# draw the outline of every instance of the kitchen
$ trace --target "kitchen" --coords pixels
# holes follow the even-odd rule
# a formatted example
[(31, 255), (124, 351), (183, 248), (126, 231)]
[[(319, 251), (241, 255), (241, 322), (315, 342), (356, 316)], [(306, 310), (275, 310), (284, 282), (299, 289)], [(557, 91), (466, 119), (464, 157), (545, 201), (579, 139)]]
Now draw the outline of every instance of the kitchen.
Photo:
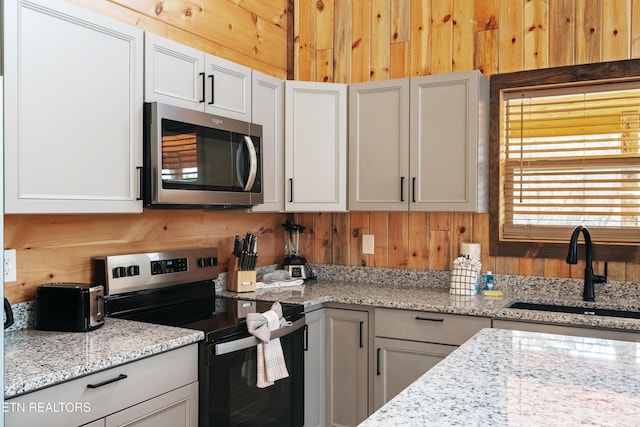
[[(433, 2), (422, 8), (411, 2), (384, 2), (375, 5), (322, 2), (255, 2), (250, 12), (230, 1), (206, 2), (201, 10), (162, 3), (151, 6), (127, 2), (75, 2), (82, 6), (144, 29), (210, 52), (282, 79), (347, 83), (479, 69), (487, 76), (497, 73), (636, 57), (636, 26), (626, 2), (613, 3), (589, 2), (479, 2), (471, 9), (466, 2)], [(233, 236), (254, 229), (260, 236), (260, 266), (282, 261), (285, 213), (255, 213), (147, 210), (141, 214), (5, 215), (5, 249), (17, 249), (17, 281), (5, 284), (5, 295), (13, 304), (32, 300), (37, 285), (53, 281), (84, 282), (91, 280), (91, 256), (210, 245), (219, 247), (222, 265), (226, 265), (232, 250)], [(311, 262), (320, 264), (355, 265), (448, 271), (462, 241), (482, 242), (482, 268), (500, 274), (582, 278), (582, 267), (569, 266), (563, 259), (496, 257), (489, 256), (489, 215), (485, 213), (432, 212), (313, 212), (296, 214), (296, 220), (308, 229), (303, 251)], [(609, 262), (610, 280), (637, 282), (640, 274), (637, 262)], [(374, 255), (361, 255), (361, 235), (375, 235)], [(557, 37), (566, 33), (564, 25), (595, 29), (586, 35), (575, 30), (576, 37)], [(208, 9), (222, 11), (215, 15), (224, 22), (207, 28)], [(256, 25), (260, 37), (246, 37)], [(295, 10), (295, 23), (291, 23), (287, 10)], [(558, 19), (568, 15), (574, 19)], [(595, 269), (603, 269), (599, 261)]]

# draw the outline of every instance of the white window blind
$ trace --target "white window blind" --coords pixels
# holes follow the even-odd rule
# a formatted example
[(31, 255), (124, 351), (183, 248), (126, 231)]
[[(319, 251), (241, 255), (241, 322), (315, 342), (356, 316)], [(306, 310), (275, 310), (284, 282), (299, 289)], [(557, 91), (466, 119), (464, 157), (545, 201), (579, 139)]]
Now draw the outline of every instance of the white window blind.
[(611, 243), (640, 243), (640, 82), (627, 82), (528, 90), (504, 91), (501, 127), (501, 168), (502, 176), (501, 215), (503, 219), (502, 240), (564, 241), (576, 225), (588, 225), (594, 240)]

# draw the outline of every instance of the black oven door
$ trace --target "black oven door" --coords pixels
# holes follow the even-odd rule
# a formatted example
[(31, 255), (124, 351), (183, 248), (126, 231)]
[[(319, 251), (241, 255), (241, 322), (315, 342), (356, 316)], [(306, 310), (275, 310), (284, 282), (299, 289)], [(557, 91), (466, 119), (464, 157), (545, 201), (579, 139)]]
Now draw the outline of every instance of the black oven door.
[(280, 340), (289, 377), (275, 381), (273, 385), (263, 388), (256, 387), (256, 339), (252, 336), (234, 340), (202, 344), (203, 358), (206, 362), (201, 368), (200, 377), (200, 427), (222, 426), (267, 427), (302, 427), (304, 422), (304, 315), (281, 332), (272, 334), (272, 339), (281, 334)]

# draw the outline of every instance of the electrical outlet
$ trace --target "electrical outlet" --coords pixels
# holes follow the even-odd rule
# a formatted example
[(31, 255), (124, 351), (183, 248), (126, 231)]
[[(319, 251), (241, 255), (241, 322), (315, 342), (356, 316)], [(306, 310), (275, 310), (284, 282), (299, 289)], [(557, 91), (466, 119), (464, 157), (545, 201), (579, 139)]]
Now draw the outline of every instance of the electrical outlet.
[(363, 234), (362, 237), (362, 250), (363, 254), (374, 254), (374, 235), (370, 234)]
[(4, 283), (13, 282), (17, 281), (16, 274), (16, 249), (8, 249), (4, 251)]

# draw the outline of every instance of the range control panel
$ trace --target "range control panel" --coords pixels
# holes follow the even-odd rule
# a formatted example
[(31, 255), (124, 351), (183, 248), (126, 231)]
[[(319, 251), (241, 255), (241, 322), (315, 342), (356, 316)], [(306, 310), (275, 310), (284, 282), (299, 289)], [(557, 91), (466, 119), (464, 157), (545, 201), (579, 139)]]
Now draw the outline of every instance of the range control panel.
[(93, 283), (105, 285), (106, 293), (110, 295), (147, 289), (158, 288), (182, 284), (215, 279), (219, 273), (217, 247), (148, 253), (144, 253), (98, 257), (94, 258), (94, 274)]

